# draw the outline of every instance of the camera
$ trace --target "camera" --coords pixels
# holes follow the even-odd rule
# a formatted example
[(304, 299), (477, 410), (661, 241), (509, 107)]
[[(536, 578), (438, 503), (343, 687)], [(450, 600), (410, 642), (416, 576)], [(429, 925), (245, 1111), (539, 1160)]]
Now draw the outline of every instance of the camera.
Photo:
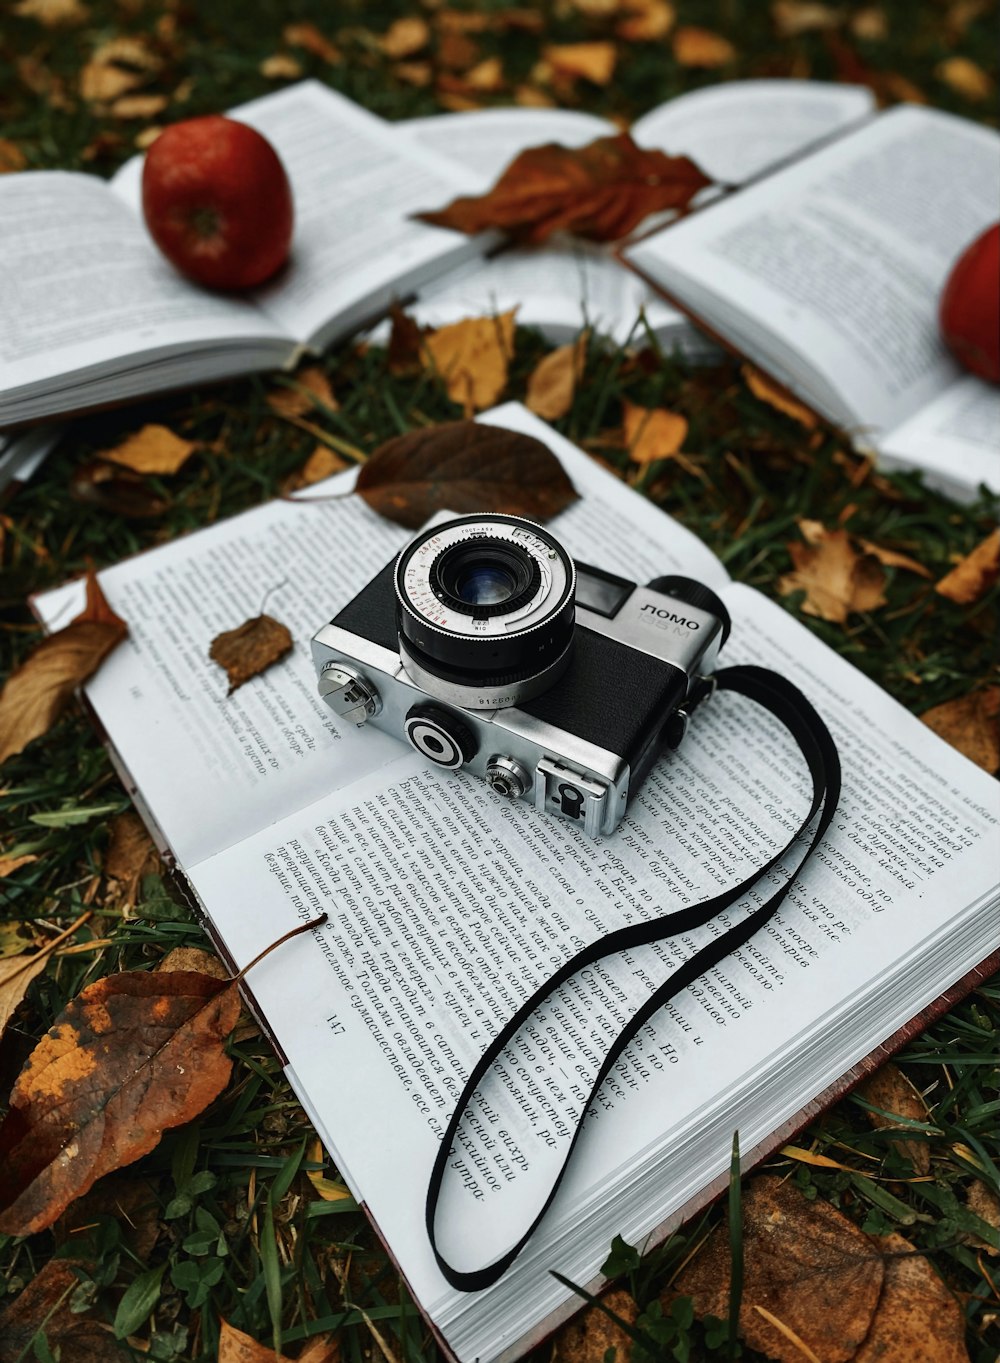
[(423, 757), (447, 770), (463, 769), (484, 778), (497, 793), (569, 820), (591, 837), (612, 833), (659, 754), (680, 744), (693, 707), (712, 691), (711, 673), (731, 627), (727, 610), (711, 588), (682, 576), (662, 576), (643, 586), (574, 560), (551, 531), (517, 516), (489, 513), (458, 516), (438, 515), (311, 641), (320, 694), (339, 716), (359, 726), (372, 724), (408, 741)]

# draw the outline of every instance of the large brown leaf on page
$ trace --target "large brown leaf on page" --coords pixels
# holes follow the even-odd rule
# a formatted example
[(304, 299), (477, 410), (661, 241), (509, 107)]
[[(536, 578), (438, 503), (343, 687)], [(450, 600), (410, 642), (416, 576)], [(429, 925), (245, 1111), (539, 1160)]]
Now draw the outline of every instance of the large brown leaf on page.
[(593, 241), (612, 241), (624, 237), (646, 217), (657, 212), (686, 209), (696, 192), (713, 183), (690, 158), (639, 148), (626, 132), (599, 139), (581, 148), (569, 148), (553, 143), (525, 150), (513, 160), (490, 191), (483, 196), (458, 198), (444, 209), (415, 215), (429, 223), (472, 234), (491, 228), (501, 228), (522, 242), (538, 244), (560, 229)]
[(14, 1086), (7, 1115), (0, 1127), (0, 1232), (22, 1236), (49, 1227), (66, 1207), (103, 1175), (133, 1161), (156, 1146), (164, 1130), (187, 1122), (206, 1107), (225, 1086), (232, 1068), (223, 1043), (239, 1017), (240, 1000), (236, 985), (193, 972), (130, 972), (106, 977), (85, 988), (63, 1011), (33, 1051)]
[(42, 641), (10, 676), (0, 696), (0, 762), (22, 751), (31, 740), (47, 732), (66, 706), (76, 688), (94, 673), (106, 657), (128, 634), (127, 625), (110, 609), (94, 574), (87, 577), (85, 609), (71, 623)]
[(446, 509), (459, 513), (487, 511), (521, 515), (536, 521), (547, 521), (576, 500), (578, 495), (558, 460), (542, 442), (525, 434), (470, 421), (460, 421), (406, 433), (382, 444), (360, 470), (355, 489), (376, 512), (408, 528), (419, 528), (435, 512)]

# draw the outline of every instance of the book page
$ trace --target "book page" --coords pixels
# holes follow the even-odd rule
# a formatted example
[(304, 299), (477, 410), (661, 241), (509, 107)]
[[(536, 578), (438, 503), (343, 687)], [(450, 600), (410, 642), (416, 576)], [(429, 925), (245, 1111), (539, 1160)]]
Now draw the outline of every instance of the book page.
[[(308, 494), (294, 500), (272, 502), (103, 571), (99, 579), (112, 608), (128, 623), (130, 634), (86, 687), (86, 694), (178, 861), (190, 864), (399, 755), (403, 740), (339, 721), (318, 696), (309, 640), (399, 551), (411, 533), (371, 512), (359, 497), (311, 503)], [(601, 525), (606, 552), (600, 566), (644, 580), (671, 571), (701, 578), (719, 590), (728, 579), (722, 566), (697, 538), (627, 488), (519, 405), (509, 404), (484, 419), (535, 434), (554, 450), (584, 498), (552, 524), (571, 552), (586, 560)], [(207, 655), (214, 635), (237, 627), (264, 609), (291, 629), (295, 651), (229, 696), (224, 672)], [(65, 625), (82, 606), (82, 583), (40, 598), (37, 609), (50, 629)], [(355, 474), (350, 471), (309, 491), (318, 498), (333, 491), (349, 493)]]
[(939, 112), (907, 106), (897, 108), (807, 158), (627, 251), (629, 260), (686, 303), (737, 347), (834, 419), (877, 437), (952, 384), (959, 371), (939, 338), (936, 321), (937, 300), (952, 261), (995, 216), (1000, 187), (1000, 140), (995, 132)]
[[(184, 280), (160, 254), (133, 215), (96, 176), (38, 170), (0, 178), (0, 274), (4, 281), (4, 304), (0, 318), (0, 421), (26, 419), (65, 409), (69, 404), (58, 396), (104, 371), (125, 372), (175, 351), (181, 355), (225, 342), (268, 348), (272, 365), (290, 350), (290, 339), (249, 301), (210, 293)], [(44, 394), (27, 407), (24, 390), (44, 383)], [(144, 392), (154, 386), (148, 369), (143, 378)]]
[[(820, 709), (840, 747), (846, 783), (836, 821), (808, 869), (766, 929), (662, 1009), (624, 1054), (597, 1097), (565, 1184), (533, 1240), (498, 1285), (473, 1295), (449, 1292), (434, 1264), (423, 1224), (423, 1201), (436, 1147), (471, 1066), (506, 1018), (573, 950), (619, 927), (697, 902), (740, 880), (788, 840), (809, 804), (806, 765), (778, 724), (752, 703), (722, 692), (696, 715), (682, 749), (654, 767), (616, 834), (590, 842), (575, 827), (494, 794), (484, 782), (407, 756), (196, 867), (191, 878), (211, 919), (239, 963), (295, 924), (326, 911), (330, 921), (256, 967), (249, 983), (338, 1162), (370, 1210), (409, 1281), (461, 1358), (494, 1359), (561, 1299), (548, 1268), (585, 1283), (595, 1275), (615, 1232), (635, 1243), (727, 1164), (734, 1126), (747, 1150), (980, 960), (998, 939), (995, 844), (1000, 812), (997, 786), (771, 602), (747, 588), (726, 590), (735, 625), (722, 661), (764, 663), (800, 685)], [(580, 973), (533, 1015), (481, 1088), (459, 1133), (440, 1210), (441, 1248), (458, 1268), (477, 1268), (508, 1248), (531, 1220), (554, 1176), (608, 1041), (669, 971), (747, 911), (738, 905), (704, 928), (608, 959)]]
[(926, 482), (958, 500), (967, 501), (975, 497), (981, 484), (1000, 496), (1000, 388), (972, 375), (966, 375), (901, 426), (889, 432), (880, 443), (879, 461), (882, 468), (918, 468), (924, 472)]
[(738, 185), (875, 112), (875, 99), (868, 88), (801, 80), (731, 81), (688, 93), (662, 104), (636, 120), (631, 131), (639, 145), (691, 156), (712, 179)]
[(50, 424), (14, 433), (0, 434), (0, 494), (12, 483), (25, 484), (43, 463), (64, 434), (67, 427), (57, 424)]

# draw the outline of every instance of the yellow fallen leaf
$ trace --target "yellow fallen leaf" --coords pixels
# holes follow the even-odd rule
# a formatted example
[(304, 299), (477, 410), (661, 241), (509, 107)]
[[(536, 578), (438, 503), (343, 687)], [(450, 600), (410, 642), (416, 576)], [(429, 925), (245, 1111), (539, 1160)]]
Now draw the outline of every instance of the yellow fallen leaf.
[(314, 23), (304, 21), (285, 25), (282, 34), (284, 42), (290, 46), (297, 46), (332, 64), (342, 61), (342, 54), (335, 44), (328, 39)]
[(115, 100), (111, 106), (111, 112), (114, 117), (122, 119), (148, 119), (154, 117), (165, 109), (169, 103), (168, 96), (160, 94), (126, 94)]
[(260, 62), (258, 69), (261, 75), (270, 80), (297, 80), (303, 75), (303, 69), (301, 63), (288, 53), (276, 53)]
[(808, 0), (774, 0), (771, 6), (771, 12), (778, 37), (791, 37), (807, 32), (819, 31), (838, 27), (843, 19), (842, 11), (821, 3), (813, 3)]
[(816, 415), (786, 390), (760, 371), (748, 364), (741, 366), (741, 373), (748, 387), (755, 397), (790, 417), (809, 430), (815, 429), (818, 423)]
[(585, 331), (574, 342), (557, 348), (544, 357), (536, 367), (528, 381), (525, 405), (544, 420), (557, 420), (566, 414), (571, 407), (576, 387), (582, 374), (589, 332)]
[(48, 962), (48, 953), (14, 956), (0, 959), (0, 1036), (1, 1038), (14, 1012), (23, 999), (32, 980), (43, 972)]
[(620, 0), (571, 0), (572, 8), (589, 19), (606, 19), (618, 12), (620, 5)]
[(932, 575), (929, 569), (911, 557), (896, 551), (884, 548), (870, 541), (863, 539), (857, 540), (863, 551), (876, 557), (883, 565), (901, 568), (915, 573), (929, 579)]
[(850, 1172), (856, 1172), (847, 1166), (829, 1157), (806, 1150), (793, 1144), (781, 1147), (780, 1154), (799, 1162), (812, 1166), (825, 1168), (850, 1169)]
[(78, 0), (20, 0), (11, 10), (17, 17), (34, 19), (45, 27), (52, 28), (60, 26), (80, 25), (89, 17), (89, 9)]
[(884, 41), (888, 37), (889, 31), (888, 20), (884, 10), (876, 6), (862, 9), (853, 14), (850, 20), (850, 28), (855, 37), (863, 41), (872, 42)]
[(267, 400), (269, 407), (280, 415), (286, 417), (302, 416), (317, 404), (331, 410), (337, 410), (338, 404), (325, 371), (318, 365), (311, 365), (291, 376), (287, 384), (268, 393)]
[(920, 717), (935, 733), (983, 769), (994, 774), (1000, 767), (1000, 686), (989, 686), (972, 694), (949, 701), (925, 711)]
[(80, 72), (80, 93), (87, 102), (98, 103), (110, 102), (140, 86), (162, 68), (162, 60), (141, 36), (120, 35), (100, 45)]
[(666, 37), (676, 21), (676, 11), (674, 5), (665, 0), (626, 0), (624, 7), (626, 14), (616, 25), (615, 32), (619, 39), (629, 42), (654, 41)]
[(502, 63), (499, 57), (490, 57), (477, 64), (466, 72), (464, 78), (465, 85), (471, 90), (487, 92), (496, 92), (502, 90), (504, 86), (504, 76)]
[(845, 623), (850, 613), (873, 610), (886, 603), (882, 591), (886, 578), (881, 566), (872, 555), (858, 555), (852, 546), (847, 532), (842, 529), (827, 531), (817, 523), (806, 521), (800, 527), (807, 543), (794, 542), (788, 545), (795, 571), (780, 578), (777, 585), (781, 596), (804, 590), (806, 594), (802, 607), (802, 612), (836, 623)]
[(650, 409), (635, 405), (626, 400), (623, 404), (625, 444), (632, 462), (645, 466), (655, 461), (673, 457), (680, 451), (688, 430), (688, 422), (682, 415), (662, 409)]
[(438, 329), (424, 339), (424, 349), (430, 364), (445, 380), (449, 397), (461, 406), (466, 414), (487, 408), (495, 404), (506, 388), (509, 362), (513, 349), (515, 309), (494, 317), (466, 319)]
[(324, 1161), (324, 1155), (321, 1142), (317, 1139), (312, 1145), (309, 1152), (309, 1163), (320, 1165), (319, 1169), (306, 1169), (307, 1179), (323, 1201), (341, 1201), (349, 1199), (353, 1196), (348, 1188), (343, 1184), (327, 1178), (322, 1174), (322, 1165)]
[(283, 484), (283, 492), (287, 494), (322, 481), (347, 467), (348, 463), (325, 445), (317, 444), (312, 453), (301, 467)]
[(614, 44), (607, 41), (597, 41), (560, 45), (548, 45), (543, 48), (542, 56), (559, 75), (576, 78), (581, 77), (601, 86), (608, 84), (614, 72), (617, 54)]
[(22, 170), (27, 164), (27, 159), (21, 148), (14, 142), (0, 137), (0, 174), (16, 172)]
[(395, 64), (392, 69), (393, 75), (402, 82), (417, 88), (423, 88), (429, 86), (433, 78), (433, 67), (429, 62), (421, 61), (402, 61)]
[(112, 449), (100, 452), (102, 459), (128, 468), (140, 474), (171, 475), (178, 472), (196, 448), (196, 444), (179, 437), (167, 427), (155, 423), (146, 425)]
[(0, 856), (0, 879), (4, 878), (23, 866), (35, 862), (40, 858), (35, 854), (23, 854), (15, 856)]
[(514, 104), (523, 107), (555, 107), (556, 101), (551, 95), (535, 86), (527, 84), (522, 84), (517, 86), (514, 92)]
[(419, 17), (404, 17), (395, 21), (380, 39), (380, 45), (386, 56), (395, 59), (407, 58), (415, 55), (426, 47), (430, 40), (430, 29), (426, 21)]
[(996, 83), (990, 75), (968, 57), (954, 56), (941, 62), (935, 69), (935, 75), (953, 90), (973, 102), (985, 102), (993, 99), (996, 91)]
[(997, 580), (1000, 575), (1000, 527), (993, 532), (936, 584), (934, 591), (958, 604), (970, 604), (980, 598)]
[(697, 26), (683, 26), (674, 33), (672, 46), (675, 59), (682, 67), (715, 68), (724, 66), (734, 61), (738, 54), (732, 43), (721, 35)]

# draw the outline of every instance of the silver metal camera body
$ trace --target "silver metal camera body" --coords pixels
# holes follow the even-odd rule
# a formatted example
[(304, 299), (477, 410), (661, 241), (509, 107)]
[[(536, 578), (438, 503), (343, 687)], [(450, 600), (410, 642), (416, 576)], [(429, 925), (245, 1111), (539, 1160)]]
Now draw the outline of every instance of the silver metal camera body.
[(496, 514), (436, 517), (311, 641), (322, 697), (349, 723), (374, 725), (407, 741), (427, 759), (448, 770), (463, 769), (485, 779), (496, 792), (574, 822), (591, 837), (612, 833), (658, 755), (682, 739), (691, 709), (711, 688), (711, 674), (730, 627), (727, 610), (712, 590), (688, 578), (666, 576), (644, 586), (574, 561), (550, 530), (518, 517)]

